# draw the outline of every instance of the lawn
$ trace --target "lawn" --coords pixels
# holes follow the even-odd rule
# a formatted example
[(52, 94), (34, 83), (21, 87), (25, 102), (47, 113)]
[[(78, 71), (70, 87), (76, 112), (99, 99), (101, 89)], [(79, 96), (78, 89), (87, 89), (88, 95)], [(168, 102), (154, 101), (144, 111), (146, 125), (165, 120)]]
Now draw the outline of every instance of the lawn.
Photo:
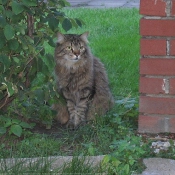
[[(131, 174), (131, 172), (143, 169), (139, 161), (142, 158), (150, 155), (148, 151), (149, 143), (143, 143), (142, 139), (143, 138), (137, 135), (138, 102), (139, 54), (139, 21), (140, 17), (137, 9), (88, 9), (78, 8), (72, 9), (68, 8), (64, 10), (67, 15), (73, 18), (79, 18), (83, 20), (85, 24), (81, 27), (71, 29), (68, 33), (75, 33), (80, 34), (86, 31), (89, 31), (89, 45), (94, 55), (100, 58), (106, 68), (108, 75), (111, 89), (116, 101), (115, 107), (104, 117), (98, 117), (85, 126), (80, 127), (78, 130), (70, 131), (55, 123), (51, 130), (37, 130), (39, 126), (33, 130), (24, 132), (23, 138), (16, 140), (16, 136), (7, 136), (6, 138), (2, 138), (4, 142), (0, 146), (0, 158), (19, 157), (29, 157), (67, 155), (107, 155), (104, 162), (109, 165), (109, 172), (116, 172), (120, 175)], [(75, 163), (70, 166), (65, 172), (77, 173), (76, 166), (80, 163)], [(94, 170), (88, 167), (83, 173), (94, 173)], [(46, 44), (46, 50), (51, 53), (55, 51)], [(41, 168), (37, 173), (51, 173)], [(25, 172), (23, 166), (19, 169)], [(25, 171), (32, 172), (32, 168)], [(19, 172), (15, 168), (12, 172)], [(67, 32), (61, 30), (63, 33)]]

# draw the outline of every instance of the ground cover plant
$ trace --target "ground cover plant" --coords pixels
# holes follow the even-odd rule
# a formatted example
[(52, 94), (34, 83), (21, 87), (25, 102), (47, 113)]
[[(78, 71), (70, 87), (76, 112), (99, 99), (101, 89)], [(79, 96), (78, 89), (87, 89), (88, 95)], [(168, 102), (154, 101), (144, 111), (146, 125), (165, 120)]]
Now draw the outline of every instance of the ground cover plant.
[[(66, 8), (63, 12), (73, 19), (81, 18), (85, 24), (81, 27), (73, 28), (67, 33), (82, 33), (86, 31), (90, 31), (89, 40), (89, 44), (92, 50), (93, 54), (100, 58), (105, 65), (108, 73), (111, 90), (115, 98), (116, 104), (114, 108), (107, 115), (102, 117), (98, 116), (95, 120), (86, 125), (81, 127), (77, 130), (73, 131), (68, 130), (57, 123), (51, 123), (46, 131), (47, 122), (51, 121), (46, 116), (49, 112), (48, 107), (39, 102), (34, 99), (26, 99), (24, 104), (18, 99), (14, 100), (11, 106), (9, 107), (7, 116), (11, 117), (10, 120), (5, 117), (1, 117), (0, 124), (5, 127), (6, 132), (1, 128), (0, 158), (19, 157), (44, 157), (62, 155), (71, 155), (75, 156), (80, 155), (106, 155), (103, 161), (101, 169), (94, 169), (88, 165), (85, 166), (77, 160), (64, 169), (63, 173), (92, 173), (97, 172), (101, 173), (105, 166), (109, 174), (115, 173), (120, 175), (127, 175), (143, 169), (141, 162), (143, 157), (153, 156), (157, 156), (150, 148), (151, 142), (147, 139), (145, 140), (137, 134), (138, 101), (139, 53), (139, 13), (137, 9), (86, 9), (80, 8), (76, 9)], [(37, 164), (33, 165), (26, 170), (22, 165), (16, 166), (9, 171), (8, 169), (1, 169), (2, 173), (8, 171), (12, 173), (20, 171), (31, 174), (34, 169), (37, 174), (48, 173), (54, 173), (54, 170), (50, 172), (49, 163), (37, 170)], [(41, 84), (45, 85), (42, 80), (46, 80), (41, 73), (38, 73), (33, 83), (35, 91)], [(53, 56), (54, 48), (49, 45), (49, 41), (44, 43), (45, 51)], [(36, 109), (37, 114), (39, 114), (39, 119), (28, 122), (31, 117), (36, 118), (32, 109)], [(12, 116), (20, 113), (25, 119), (29, 118), (28, 120), (22, 121)], [(172, 147), (171, 152), (166, 152), (170, 158), (175, 151)], [(41, 127), (37, 124), (41, 117), (42, 123)], [(77, 172), (78, 165), (81, 165), (81, 172)], [(70, 23), (66, 21), (66, 26), (70, 28)], [(20, 126), (20, 131), (13, 126)], [(66, 33), (64, 29), (60, 28), (61, 32)], [(55, 173), (60, 172), (62, 170), (55, 170)], [(42, 86), (44, 92), (47, 88)], [(36, 91), (35, 94), (41, 93), (40, 91)], [(52, 75), (52, 69), (48, 72)], [(45, 99), (43, 97), (41, 101)]]

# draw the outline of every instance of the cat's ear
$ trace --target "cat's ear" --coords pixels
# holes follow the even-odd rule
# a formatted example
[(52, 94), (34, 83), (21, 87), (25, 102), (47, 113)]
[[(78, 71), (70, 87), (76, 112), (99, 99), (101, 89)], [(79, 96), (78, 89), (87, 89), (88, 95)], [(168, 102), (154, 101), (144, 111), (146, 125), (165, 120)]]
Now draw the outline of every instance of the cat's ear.
[(62, 44), (63, 43), (65, 39), (64, 40), (64, 35), (62, 33), (58, 32), (57, 37), (58, 41), (57, 39), (57, 43), (58, 43)]
[(88, 31), (80, 35), (80, 38), (86, 43), (88, 43), (88, 36), (89, 32)]

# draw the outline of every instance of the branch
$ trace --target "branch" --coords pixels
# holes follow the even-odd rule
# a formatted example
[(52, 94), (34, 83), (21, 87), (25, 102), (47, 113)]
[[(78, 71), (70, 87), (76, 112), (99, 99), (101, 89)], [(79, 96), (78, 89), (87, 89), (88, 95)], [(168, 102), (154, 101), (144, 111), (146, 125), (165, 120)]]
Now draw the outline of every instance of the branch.
[(32, 16), (27, 13), (27, 22), (28, 32), (28, 36), (32, 38), (33, 40), (34, 26), (34, 20), (33, 16)]
[(8, 95), (6, 95), (4, 103), (0, 106), (0, 109), (4, 107), (6, 104), (8, 97)]

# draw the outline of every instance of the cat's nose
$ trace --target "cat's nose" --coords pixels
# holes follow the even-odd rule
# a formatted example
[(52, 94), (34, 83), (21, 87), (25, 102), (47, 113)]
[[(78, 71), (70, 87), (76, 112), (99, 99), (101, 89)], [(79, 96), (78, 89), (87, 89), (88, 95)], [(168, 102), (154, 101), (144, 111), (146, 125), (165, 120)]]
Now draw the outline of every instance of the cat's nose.
[(76, 57), (77, 60), (79, 56), (79, 53), (74, 53), (74, 54)]
[(80, 55), (74, 55), (77, 57), (74, 59), (78, 60), (78, 56)]
[(75, 59), (78, 60), (80, 53), (80, 51), (78, 50), (74, 50), (74, 52), (73, 52), (76, 57)]

